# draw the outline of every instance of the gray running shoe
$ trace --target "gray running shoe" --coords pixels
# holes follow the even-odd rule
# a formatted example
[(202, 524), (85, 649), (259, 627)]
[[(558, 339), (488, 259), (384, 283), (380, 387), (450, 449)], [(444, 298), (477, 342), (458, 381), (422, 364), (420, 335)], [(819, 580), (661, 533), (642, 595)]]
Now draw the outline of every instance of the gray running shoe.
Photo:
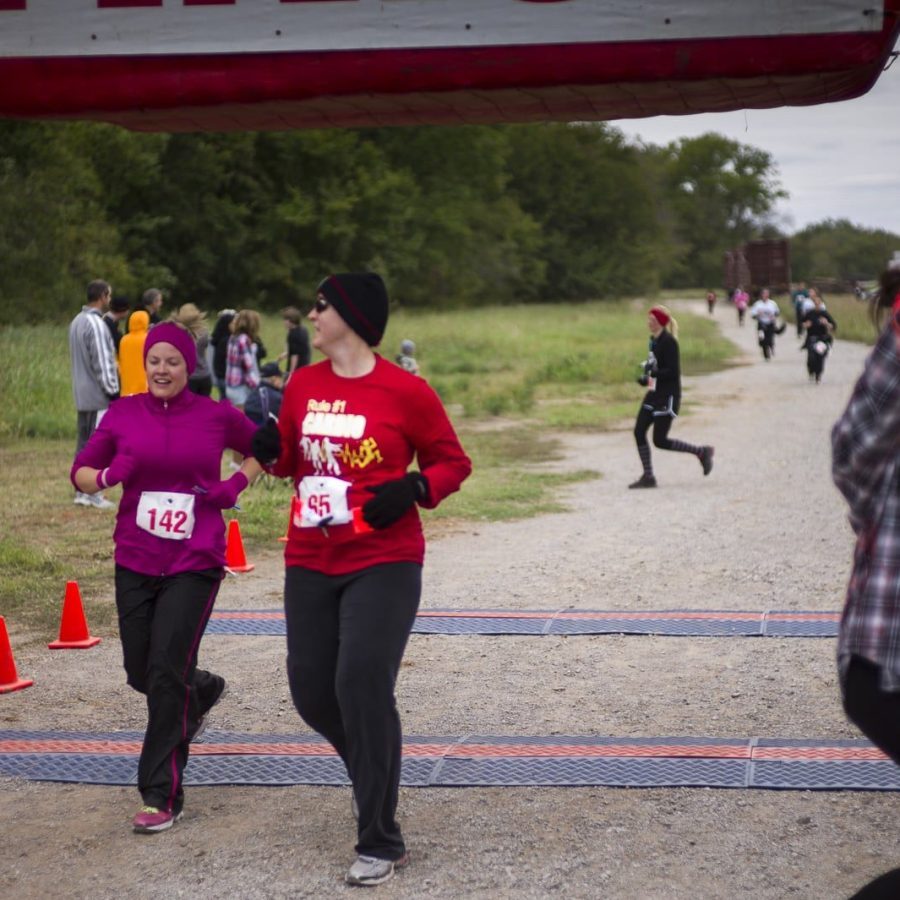
[(408, 853), (396, 861), (377, 858), (360, 854), (349, 870), (345, 879), (348, 884), (360, 886), (374, 886), (389, 880), (393, 875), (395, 870), (404, 867), (409, 861)]
[(89, 495), (80, 491), (76, 491), (74, 499), (74, 504), (83, 506), (87, 507), (92, 505), (92, 503)]
[(115, 509), (115, 504), (108, 500), (100, 493), (95, 493), (97, 494), (86, 495), (89, 502), (88, 505), (98, 509)]

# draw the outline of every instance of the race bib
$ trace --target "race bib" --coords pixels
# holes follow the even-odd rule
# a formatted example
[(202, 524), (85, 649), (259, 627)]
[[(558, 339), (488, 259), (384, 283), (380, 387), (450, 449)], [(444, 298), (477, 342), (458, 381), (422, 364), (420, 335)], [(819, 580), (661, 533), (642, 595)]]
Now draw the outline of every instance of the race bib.
[(348, 493), (350, 482), (330, 476), (306, 476), (299, 482), (298, 493), (301, 504), (300, 527), (317, 527), (325, 525), (337, 525), (348, 524), (352, 518), (348, 503)]
[(143, 491), (137, 508), (136, 525), (154, 536), (169, 540), (185, 540), (191, 537), (195, 521), (194, 514), (195, 495), (191, 494), (172, 492), (159, 492)]

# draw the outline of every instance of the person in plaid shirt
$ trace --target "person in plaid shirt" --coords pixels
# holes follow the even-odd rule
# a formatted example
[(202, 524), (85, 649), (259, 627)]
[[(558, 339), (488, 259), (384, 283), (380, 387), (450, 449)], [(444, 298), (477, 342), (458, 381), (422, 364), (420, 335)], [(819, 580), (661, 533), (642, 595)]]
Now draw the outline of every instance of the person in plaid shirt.
[(890, 322), (882, 332), (855, 387), (846, 409), (832, 430), (832, 471), (834, 482), (848, 502), (850, 523), (857, 537), (852, 570), (839, 632), (838, 661), (845, 713), (873, 743), (900, 765), (900, 466), (897, 459), (900, 448), (900, 269), (890, 269), (883, 274), (873, 313), (890, 310)]

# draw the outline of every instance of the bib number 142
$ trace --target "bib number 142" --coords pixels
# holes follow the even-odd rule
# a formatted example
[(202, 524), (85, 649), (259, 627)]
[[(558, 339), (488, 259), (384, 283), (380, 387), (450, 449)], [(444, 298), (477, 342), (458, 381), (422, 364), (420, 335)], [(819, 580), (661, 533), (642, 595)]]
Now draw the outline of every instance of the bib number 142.
[(135, 523), (143, 530), (159, 538), (170, 540), (186, 540), (190, 538), (194, 527), (194, 495), (177, 492), (152, 492), (146, 491), (141, 494)]
[(168, 532), (173, 535), (187, 537), (186, 526), (188, 519), (188, 514), (183, 510), (166, 509), (162, 511), (152, 508), (148, 510), (149, 524), (149, 530), (153, 532), (159, 530)]

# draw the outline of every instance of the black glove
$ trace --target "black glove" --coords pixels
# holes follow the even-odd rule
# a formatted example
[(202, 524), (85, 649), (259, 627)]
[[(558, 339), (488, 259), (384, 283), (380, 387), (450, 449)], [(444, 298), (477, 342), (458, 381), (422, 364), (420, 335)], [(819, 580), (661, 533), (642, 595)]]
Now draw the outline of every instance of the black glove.
[(282, 450), (282, 444), (281, 435), (276, 421), (270, 418), (254, 434), (252, 440), (252, 454), (262, 466), (274, 464), (280, 457)]
[(427, 479), (420, 472), (410, 472), (402, 478), (366, 488), (375, 495), (362, 506), (362, 514), (364, 521), (373, 528), (378, 529), (386, 528), (398, 521), (417, 501), (427, 499), (429, 491)]
[(649, 384), (649, 374), (642, 374), (637, 380), (638, 384), (646, 388)]

